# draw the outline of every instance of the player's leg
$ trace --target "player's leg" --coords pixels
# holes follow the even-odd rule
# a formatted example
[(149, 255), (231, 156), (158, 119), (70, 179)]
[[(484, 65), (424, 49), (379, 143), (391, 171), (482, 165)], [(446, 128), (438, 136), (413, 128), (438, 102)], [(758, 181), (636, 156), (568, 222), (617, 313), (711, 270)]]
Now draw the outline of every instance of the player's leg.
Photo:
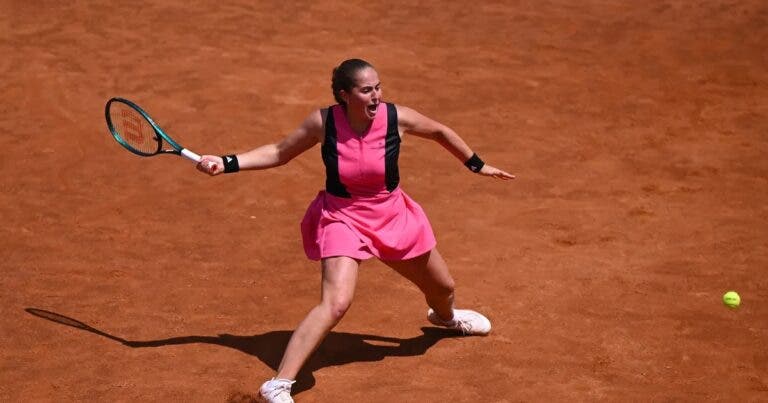
[(482, 315), (472, 310), (453, 309), (455, 283), (444, 260), (436, 248), (431, 251), (418, 257), (403, 261), (385, 261), (385, 263), (417, 286), (424, 294), (427, 303), (431, 309), (428, 312), (428, 319), (434, 324), (455, 329), (466, 335), (484, 335), (489, 333), (491, 329), (490, 321)]
[[(261, 389), (261, 394), (266, 398), (271, 392), (277, 396), (273, 401), (292, 401), (290, 400), (280, 400), (279, 394), (284, 393), (289, 396), (291, 383), (296, 377), (300, 369), (330, 331), (342, 318), (350, 306), (354, 295), (359, 265), (359, 261), (348, 257), (334, 257), (321, 260), (322, 274), (321, 299), (320, 303), (311, 310), (293, 333), (290, 339), (274, 380), (266, 382)], [(285, 390), (275, 389), (284, 388)]]
[(424, 294), (427, 304), (442, 318), (448, 320), (452, 319), (453, 313), (454, 292), (455, 282), (450, 274), (446, 263), (435, 247), (430, 252), (409, 260), (397, 261), (383, 261), (390, 267), (417, 286)]
[(294, 379), (306, 360), (317, 347), (330, 330), (338, 323), (352, 303), (358, 272), (359, 262), (349, 257), (333, 257), (322, 260), (322, 275), (321, 302), (311, 310), (292, 335), (281, 363), (278, 369), (277, 377), (285, 379)]

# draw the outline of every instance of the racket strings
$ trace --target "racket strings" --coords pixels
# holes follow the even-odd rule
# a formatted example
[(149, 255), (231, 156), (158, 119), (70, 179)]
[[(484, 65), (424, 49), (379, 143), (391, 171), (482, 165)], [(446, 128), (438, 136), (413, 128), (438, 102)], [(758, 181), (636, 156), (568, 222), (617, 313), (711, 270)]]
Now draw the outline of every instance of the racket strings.
[(127, 146), (141, 153), (148, 154), (155, 154), (160, 150), (161, 140), (150, 123), (139, 113), (129, 106), (121, 103), (115, 102), (110, 107), (110, 116), (114, 129)]

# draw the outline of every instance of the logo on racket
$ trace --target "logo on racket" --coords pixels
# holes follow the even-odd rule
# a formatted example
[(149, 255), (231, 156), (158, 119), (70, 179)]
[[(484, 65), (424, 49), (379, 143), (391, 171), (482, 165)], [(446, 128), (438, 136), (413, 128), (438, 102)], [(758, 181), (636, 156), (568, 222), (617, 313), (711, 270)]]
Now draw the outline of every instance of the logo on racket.
[(142, 131), (142, 127), (140, 118), (135, 115), (137, 114), (130, 112), (132, 111), (124, 110), (121, 112), (122, 118), (122, 123), (124, 128), (126, 129), (124, 134), (131, 140), (137, 142), (143, 142), (144, 137)]

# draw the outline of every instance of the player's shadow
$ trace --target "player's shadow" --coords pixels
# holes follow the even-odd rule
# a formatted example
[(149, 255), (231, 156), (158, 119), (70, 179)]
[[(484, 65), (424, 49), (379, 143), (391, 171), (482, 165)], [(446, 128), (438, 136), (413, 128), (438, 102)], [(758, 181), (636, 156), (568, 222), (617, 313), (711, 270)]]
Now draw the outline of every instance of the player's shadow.
[[(401, 338), (339, 332), (331, 332), (325, 339), (298, 375), (291, 394), (296, 394), (309, 389), (315, 385), (314, 371), (325, 367), (357, 362), (379, 361), (387, 357), (397, 357), (422, 355), (431, 347), (443, 338), (460, 337), (454, 332), (444, 328), (423, 327), (421, 335), (410, 338)], [(101, 331), (75, 319), (50, 311), (34, 308), (26, 308), (25, 311), (35, 316), (54, 322), (83, 330), (118, 342), (131, 348), (143, 348), (198, 343), (213, 344), (233, 348), (254, 356), (276, 371), (292, 332), (283, 330), (269, 332), (252, 336), (221, 334), (217, 336), (184, 336), (153, 340), (129, 340)]]

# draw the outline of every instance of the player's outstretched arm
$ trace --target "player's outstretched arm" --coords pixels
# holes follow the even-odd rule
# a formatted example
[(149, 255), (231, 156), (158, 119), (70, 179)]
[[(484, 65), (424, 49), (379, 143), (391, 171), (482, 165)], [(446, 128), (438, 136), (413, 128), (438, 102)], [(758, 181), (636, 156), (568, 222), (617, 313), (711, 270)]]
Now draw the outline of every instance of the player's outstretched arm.
[(403, 132), (411, 134), (436, 141), (469, 167), (473, 171), (485, 176), (506, 180), (514, 179), (515, 176), (502, 170), (486, 164), (479, 160), (474, 152), (458, 134), (450, 128), (434, 120), (429, 118), (410, 108), (398, 105), (398, 122)]
[(322, 133), (322, 116), (320, 110), (316, 110), (308, 116), (300, 126), (278, 143), (263, 145), (243, 153), (225, 156), (203, 155), (197, 169), (212, 176), (227, 172), (235, 172), (241, 170), (261, 170), (276, 167), (285, 164), (294, 158), (312, 147), (320, 141)]

